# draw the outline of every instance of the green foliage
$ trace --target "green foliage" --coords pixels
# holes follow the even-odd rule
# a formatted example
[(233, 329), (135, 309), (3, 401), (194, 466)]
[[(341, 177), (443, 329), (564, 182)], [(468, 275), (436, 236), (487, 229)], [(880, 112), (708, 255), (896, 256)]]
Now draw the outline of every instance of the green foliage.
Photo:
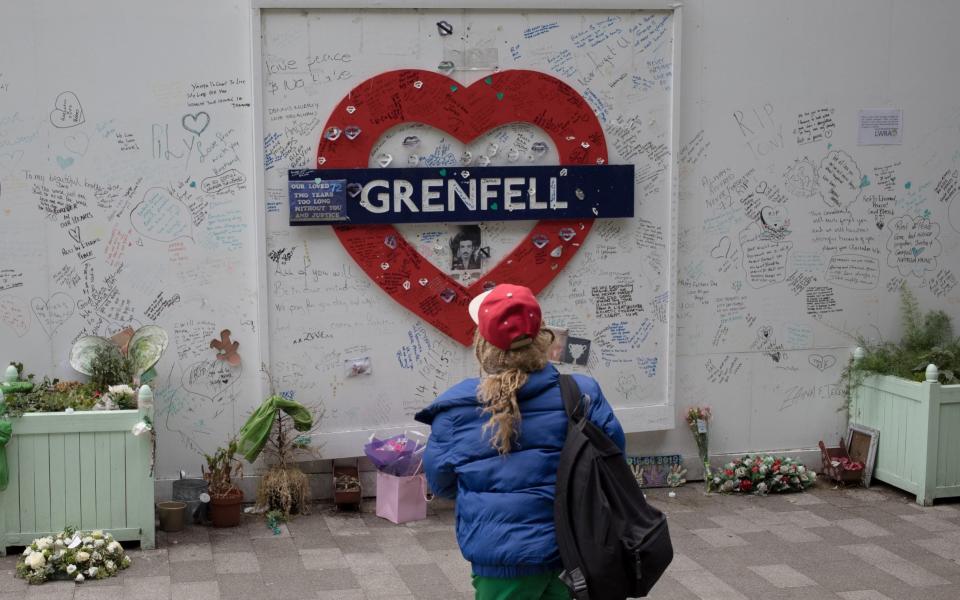
[(18, 417), (25, 413), (40, 412), (61, 412), (69, 408), (80, 411), (92, 409), (99, 397), (99, 392), (92, 383), (84, 383), (73, 381), (62, 382), (57, 379), (44, 378), (42, 382), (36, 385), (33, 390), (24, 393), (10, 394), (5, 396), (9, 416)]
[(924, 381), (926, 367), (932, 362), (938, 367), (940, 384), (960, 384), (960, 338), (954, 338), (950, 316), (939, 310), (922, 313), (914, 295), (905, 285), (901, 289), (901, 318), (903, 326), (903, 336), (899, 345), (891, 342), (872, 343), (862, 338), (857, 339), (858, 344), (865, 349), (865, 356), (855, 363), (852, 358), (841, 375), (848, 402), (851, 394), (863, 381), (865, 377), (875, 374), (895, 376), (916, 381)]
[(242, 477), (242, 464), (235, 456), (238, 450), (236, 438), (231, 438), (225, 447), (218, 447), (213, 455), (203, 454), (207, 464), (207, 469), (204, 473), (204, 477), (209, 483), (209, 494), (214, 497), (224, 496), (232, 492), (236, 488), (232, 481), (232, 477)]
[(129, 384), (133, 383), (133, 369), (130, 358), (104, 348), (98, 348), (90, 364), (90, 383), (94, 385), (95, 389), (102, 393), (107, 391), (108, 387), (112, 385)]

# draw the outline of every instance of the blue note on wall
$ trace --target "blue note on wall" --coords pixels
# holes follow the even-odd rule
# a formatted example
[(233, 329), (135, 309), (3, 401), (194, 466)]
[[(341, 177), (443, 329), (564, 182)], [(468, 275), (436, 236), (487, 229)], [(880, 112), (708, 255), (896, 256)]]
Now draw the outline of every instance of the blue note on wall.
[(303, 180), (289, 181), (288, 190), (291, 224), (342, 223), (347, 218), (346, 207), (346, 181), (341, 179), (325, 179), (315, 178), (311, 180)]
[[(560, 219), (627, 218), (634, 215), (634, 165), (550, 166), (328, 169), (318, 170), (301, 169), (288, 171), (291, 225), (374, 224)], [(328, 184), (336, 184), (336, 194)]]

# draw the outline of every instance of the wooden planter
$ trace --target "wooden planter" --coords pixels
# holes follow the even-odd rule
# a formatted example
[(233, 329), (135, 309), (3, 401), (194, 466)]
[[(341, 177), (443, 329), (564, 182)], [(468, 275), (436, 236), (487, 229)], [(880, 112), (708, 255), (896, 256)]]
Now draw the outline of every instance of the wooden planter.
[(879, 444), (874, 477), (916, 495), (917, 503), (928, 506), (937, 498), (960, 496), (960, 416), (960, 385), (943, 386), (937, 383), (938, 370), (933, 364), (927, 368), (926, 382), (920, 383), (891, 376), (870, 376), (854, 392), (851, 399), (850, 416), (851, 422), (879, 430)]
[(0, 555), (5, 555), (7, 546), (26, 546), (35, 538), (58, 533), (67, 526), (88, 530), (100, 529), (111, 533), (120, 541), (139, 541), (142, 549), (153, 548), (155, 544), (154, 497), (154, 478), (151, 472), (152, 441), (150, 433), (135, 437), (130, 430), (146, 416), (153, 420), (152, 405), (139, 410), (87, 411), (72, 413), (31, 413), (12, 419), (13, 435), (7, 446), (7, 458), (10, 478), (8, 488), (0, 493)]

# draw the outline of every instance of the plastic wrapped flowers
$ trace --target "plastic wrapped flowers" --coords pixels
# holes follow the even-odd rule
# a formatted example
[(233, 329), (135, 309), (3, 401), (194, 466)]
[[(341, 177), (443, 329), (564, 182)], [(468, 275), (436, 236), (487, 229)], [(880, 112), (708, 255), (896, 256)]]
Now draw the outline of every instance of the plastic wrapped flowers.
[(816, 474), (794, 459), (769, 455), (747, 455), (736, 461), (725, 464), (723, 468), (714, 470), (711, 484), (715, 490), (726, 493), (750, 493), (761, 495), (786, 492), (803, 491), (815, 484)]
[(102, 579), (115, 575), (121, 570), (130, 566), (130, 560), (120, 543), (115, 540), (111, 534), (98, 530), (87, 533), (68, 528), (59, 534), (36, 539), (25, 549), (16, 566), (16, 574), (31, 584), (39, 584), (51, 579), (60, 580), (73, 580), (80, 584), (87, 579)]

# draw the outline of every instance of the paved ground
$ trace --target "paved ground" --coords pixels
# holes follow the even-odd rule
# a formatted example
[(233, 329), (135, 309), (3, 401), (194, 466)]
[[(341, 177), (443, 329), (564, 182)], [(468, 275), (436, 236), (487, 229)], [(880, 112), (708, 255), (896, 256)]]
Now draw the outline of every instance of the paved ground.
[[(706, 496), (693, 483), (669, 499), (666, 490), (651, 490), (650, 499), (668, 513), (677, 557), (651, 598), (666, 600), (820, 599), (865, 600), (960, 600), (960, 503), (945, 503), (929, 509), (916, 506), (908, 496), (889, 488), (833, 490), (823, 485), (809, 493), (765, 498)], [(280, 536), (274, 536), (260, 519), (251, 518), (241, 527), (227, 531), (196, 527), (179, 534), (160, 534), (158, 550), (131, 552), (133, 566), (119, 577), (81, 585), (61, 582), (30, 587), (12, 576), (16, 556), (0, 561), (0, 600), (27, 598), (208, 600), (315, 599), (472, 599), (468, 565), (461, 558), (454, 539), (452, 509), (437, 510), (425, 521), (398, 527), (376, 517), (367, 503), (360, 514), (339, 514), (329, 506), (318, 506), (311, 516), (296, 518)]]

